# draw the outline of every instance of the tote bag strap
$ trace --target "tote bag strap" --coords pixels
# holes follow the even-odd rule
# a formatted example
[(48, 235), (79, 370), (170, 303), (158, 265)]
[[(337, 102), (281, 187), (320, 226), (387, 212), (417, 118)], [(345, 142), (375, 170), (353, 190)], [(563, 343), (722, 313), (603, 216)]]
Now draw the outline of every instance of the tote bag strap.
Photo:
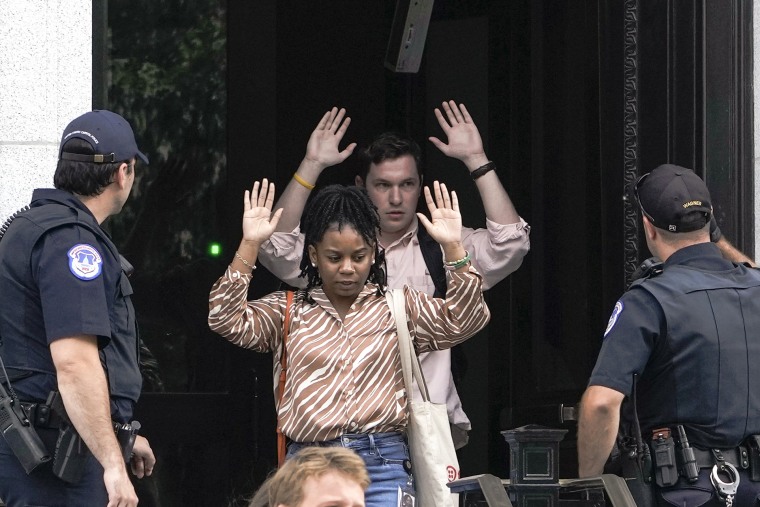
[(422, 397), (423, 401), (429, 401), (429, 392), (423, 375), (418, 357), (414, 351), (411, 336), (408, 329), (404, 295), (402, 289), (395, 289), (386, 291), (386, 298), (395, 320), (397, 332), (399, 353), (400, 355), (403, 376), (408, 398), (411, 401), (414, 392), (412, 380), (416, 380), (418, 386)]
[[(287, 369), (287, 339), (289, 335), (290, 319), (290, 312), (294, 294), (294, 291), (286, 291), (286, 305), (284, 319), (283, 331), (282, 350), (280, 360), (281, 367), (278, 386), (278, 410), (281, 405), (285, 384)], [(280, 467), (284, 464), (286, 453), (286, 438), (282, 431), (278, 420), (276, 431), (277, 435), (278, 467)]]

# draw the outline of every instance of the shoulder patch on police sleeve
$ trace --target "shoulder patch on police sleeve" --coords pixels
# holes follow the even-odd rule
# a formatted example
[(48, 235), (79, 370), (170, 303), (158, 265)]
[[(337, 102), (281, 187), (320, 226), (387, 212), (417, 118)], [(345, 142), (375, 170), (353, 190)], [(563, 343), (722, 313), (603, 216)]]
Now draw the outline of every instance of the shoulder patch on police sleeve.
[(606, 330), (604, 334), (604, 338), (609, 333), (615, 324), (619, 316), (622, 312), (624, 307), (622, 301), (617, 301), (613, 310), (612, 314), (609, 319)]
[(91, 280), (96, 278), (102, 273), (102, 258), (99, 252), (92, 246), (88, 244), (77, 244), (68, 251), (69, 263), (69, 267), (72, 274), (78, 278), (84, 280)]

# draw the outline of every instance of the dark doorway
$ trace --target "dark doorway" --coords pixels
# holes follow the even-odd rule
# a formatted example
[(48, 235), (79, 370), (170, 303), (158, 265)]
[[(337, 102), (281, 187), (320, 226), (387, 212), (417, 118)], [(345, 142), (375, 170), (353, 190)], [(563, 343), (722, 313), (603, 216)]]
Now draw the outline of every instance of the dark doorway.
[[(465, 103), (478, 124), (490, 158), (521, 215), (531, 224), (531, 251), (519, 270), (489, 291), (487, 298), (494, 315), (488, 328), (463, 346), (469, 364), (460, 389), (464, 407), (474, 424), (470, 443), (459, 452), (463, 475), (486, 473), (509, 477), (508, 449), (500, 431), (531, 423), (571, 429), (561, 446), (561, 477), (575, 476), (574, 424), (559, 421), (559, 405), (577, 403), (592, 369), (608, 315), (637, 263), (649, 255), (638, 239), (638, 216), (625, 197), (629, 182), (659, 163), (672, 162), (695, 167), (720, 197), (722, 229), (740, 248), (751, 249), (751, 101), (748, 97), (751, 62), (748, 39), (752, 17), (749, 2), (691, 2), (614, 0), (473, 0), (435, 3), (420, 72), (398, 75), (382, 67), (396, 2), (261, 0), (169, 0), (164, 2), (111, 0), (95, 7), (95, 106), (112, 108), (133, 122), (141, 148), (151, 156), (151, 166), (142, 170), (126, 210), (109, 225), (117, 243), (136, 268), (133, 283), (142, 339), (155, 358), (137, 414), (161, 462), (147, 488), (164, 505), (242, 505), (275, 464), (274, 404), (272, 397), (271, 357), (235, 348), (207, 329), (207, 291), (229, 262), (240, 237), (241, 196), (253, 181), (267, 176), (283, 189), (303, 156), (306, 141), (320, 115), (333, 106), (345, 106), (353, 120), (345, 140), (365, 145), (376, 133), (391, 129), (406, 131), (425, 146), (428, 178), (445, 180), (465, 201), (464, 225), (482, 227), (485, 219), (479, 197), (463, 167), (439, 154), (425, 139), (440, 134), (432, 109), (448, 98)], [(354, 157), (324, 173), (318, 184), (352, 182), (356, 165)], [(278, 281), (260, 268), (251, 289), (252, 298), (278, 288)], [(727, 109), (704, 107), (724, 103)]]

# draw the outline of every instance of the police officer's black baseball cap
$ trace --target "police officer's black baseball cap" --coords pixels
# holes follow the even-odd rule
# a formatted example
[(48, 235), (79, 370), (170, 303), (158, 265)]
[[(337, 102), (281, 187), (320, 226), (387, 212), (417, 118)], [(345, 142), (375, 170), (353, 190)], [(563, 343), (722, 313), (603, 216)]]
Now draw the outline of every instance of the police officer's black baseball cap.
[(635, 185), (635, 194), (643, 213), (655, 227), (674, 233), (688, 232), (698, 230), (706, 226), (710, 221), (712, 214), (712, 208), (710, 194), (703, 180), (690, 169), (670, 164), (664, 164), (641, 177)]
[[(95, 110), (84, 114), (70, 122), (64, 131), (59, 148), (59, 159), (101, 163), (122, 162), (136, 157), (148, 164), (148, 157), (138, 149), (132, 128), (122, 116), (107, 110)], [(96, 155), (86, 155), (64, 152), (63, 149), (66, 142), (75, 137), (90, 143)]]

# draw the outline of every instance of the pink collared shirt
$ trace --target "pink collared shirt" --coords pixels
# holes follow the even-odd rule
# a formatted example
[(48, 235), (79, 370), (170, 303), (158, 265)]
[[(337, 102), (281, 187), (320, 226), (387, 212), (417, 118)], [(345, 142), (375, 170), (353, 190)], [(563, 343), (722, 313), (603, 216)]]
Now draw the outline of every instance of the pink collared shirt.
[[(503, 225), (486, 219), (486, 229), (462, 228), (462, 240), (464, 247), (472, 256), (472, 264), (483, 278), (483, 290), (487, 290), (519, 268), (530, 247), (529, 235), (530, 227), (523, 219), (519, 223)], [(388, 287), (393, 288), (400, 288), (407, 284), (419, 290), (426, 291), (433, 286), (416, 238), (418, 222), (416, 217), (405, 235), (385, 249), (388, 277)], [(262, 244), (259, 254), (259, 262), (283, 282), (295, 287), (305, 287), (305, 279), (299, 277), (304, 245), (304, 238), (300, 231), (300, 227), (296, 227), (291, 233), (282, 232), (274, 233), (270, 239)]]

